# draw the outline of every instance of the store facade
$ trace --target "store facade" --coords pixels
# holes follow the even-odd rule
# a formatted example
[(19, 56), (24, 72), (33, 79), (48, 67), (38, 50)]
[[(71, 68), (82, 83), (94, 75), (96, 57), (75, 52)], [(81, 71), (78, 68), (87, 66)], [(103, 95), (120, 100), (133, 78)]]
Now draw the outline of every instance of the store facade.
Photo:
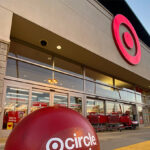
[[(36, 9), (33, 11), (35, 1), (31, 0), (26, 2), (27, 3), (14, 0), (15, 6), (9, 0), (5, 1), (0, 1), (0, 13), (3, 20), (0, 25), (3, 30), (0, 31), (1, 37), (0, 60), (1, 64), (0, 89), (0, 136), (8, 136), (14, 126), (24, 117), (36, 110), (48, 106), (59, 105), (71, 108), (80, 113), (85, 117), (91, 112), (103, 114), (110, 114), (115, 113), (122, 114), (128, 112), (131, 118), (139, 121), (141, 126), (150, 124), (149, 90), (150, 80), (150, 67), (148, 64), (150, 56), (150, 48), (140, 40), (141, 55), (140, 60), (137, 64), (132, 64), (128, 62), (121, 56), (114, 39), (112, 30), (112, 24), (114, 17), (107, 9), (98, 2), (93, 0), (83, 1), (65, 0), (57, 1), (53, 0), (44, 2), (36, 1)], [(127, 47), (127, 52), (132, 56), (136, 55), (137, 49), (136, 41), (134, 38), (132, 49), (125, 44), (122, 46)], [(128, 31), (133, 36), (129, 28), (122, 25), (118, 33), (122, 36), (123, 33)], [(121, 38), (122, 43), (127, 42)]]

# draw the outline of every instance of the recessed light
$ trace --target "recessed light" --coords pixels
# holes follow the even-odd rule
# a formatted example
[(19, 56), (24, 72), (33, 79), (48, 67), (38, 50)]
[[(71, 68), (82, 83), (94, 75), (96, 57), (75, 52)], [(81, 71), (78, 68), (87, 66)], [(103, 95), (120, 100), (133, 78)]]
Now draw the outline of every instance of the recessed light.
[(63, 48), (59, 45), (58, 44), (56, 48), (59, 50)]

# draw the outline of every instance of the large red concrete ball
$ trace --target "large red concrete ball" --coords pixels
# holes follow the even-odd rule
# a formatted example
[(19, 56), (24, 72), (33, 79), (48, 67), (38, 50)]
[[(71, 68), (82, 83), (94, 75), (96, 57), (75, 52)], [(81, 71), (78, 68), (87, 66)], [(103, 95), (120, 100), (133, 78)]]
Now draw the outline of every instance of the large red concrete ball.
[(18, 124), (13, 130), (8, 138), (7, 142), (6, 143), (5, 150), (100, 150), (100, 147), (98, 139), (96, 134), (93, 128), (89, 122), (82, 116), (78, 113), (70, 109), (63, 107), (48, 107), (46, 108), (40, 109), (32, 113), (26, 117), (22, 120)]

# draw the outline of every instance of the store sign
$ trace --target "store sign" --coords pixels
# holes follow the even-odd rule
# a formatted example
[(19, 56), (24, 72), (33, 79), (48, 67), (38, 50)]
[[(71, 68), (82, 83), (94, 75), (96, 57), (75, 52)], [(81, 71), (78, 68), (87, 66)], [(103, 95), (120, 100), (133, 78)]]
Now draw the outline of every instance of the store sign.
[[(5, 150), (39, 150), (100, 150), (100, 147), (98, 138), (93, 128), (86, 118), (82, 116), (77, 112), (65, 107), (56, 106), (52, 107), (48, 107), (37, 110), (33, 112), (19, 122), (15, 128), (12, 131), (6, 143)], [(13, 142), (16, 141), (18, 142)]]
[[(119, 50), (119, 51), (125, 60), (129, 63), (133, 65), (135, 65), (139, 63), (141, 59), (141, 52), (140, 43), (138, 37), (134, 28), (128, 19), (124, 16), (120, 14), (119, 14), (115, 16), (113, 20), (112, 26), (113, 36), (116, 44)], [(121, 25), (124, 25), (126, 27), (128, 31), (123, 33), (122, 37), (121, 37), (119, 28), (120, 30)], [(127, 50), (132, 50), (132, 49), (134, 46), (135, 44), (135, 55), (133, 55), (129, 54)], [(124, 46), (123, 44), (122, 42), (124, 42)]]

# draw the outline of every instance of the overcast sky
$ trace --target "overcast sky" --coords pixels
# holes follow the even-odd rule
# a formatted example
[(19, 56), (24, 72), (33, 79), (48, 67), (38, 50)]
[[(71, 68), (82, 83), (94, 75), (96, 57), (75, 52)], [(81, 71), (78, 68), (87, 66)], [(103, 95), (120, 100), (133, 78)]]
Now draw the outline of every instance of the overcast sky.
[(149, 34), (150, 36), (150, 0), (126, 0), (126, 1), (129, 5), (130, 7), (138, 18), (145, 28)]

